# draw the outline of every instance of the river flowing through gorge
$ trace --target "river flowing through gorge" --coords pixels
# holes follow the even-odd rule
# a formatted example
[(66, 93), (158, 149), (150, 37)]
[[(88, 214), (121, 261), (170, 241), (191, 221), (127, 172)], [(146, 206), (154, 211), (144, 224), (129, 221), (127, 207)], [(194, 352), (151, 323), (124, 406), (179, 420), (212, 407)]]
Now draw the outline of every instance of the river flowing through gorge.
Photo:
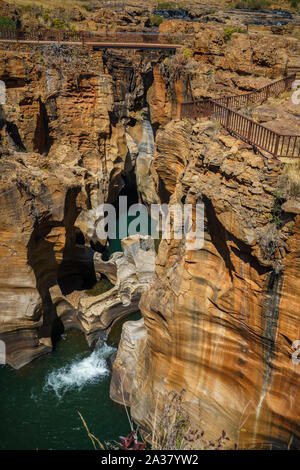
[[(124, 322), (141, 319), (140, 310), (132, 313), (122, 315), (111, 323), (105, 340), (100, 338), (93, 347), (89, 347), (83, 332), (73, 328), (67, 329), (61, 334), (56, 335), (52, 352), (36, 359), (16, 371), (8, 365), (0, 365), (0, 396), (1, 410), (0, 449), (23, 449), (84, 450), (93, 448), (78, 412), (82, 415), (92, 433), (96, 435), (103, 443), (117, 439), (119, 435), (127, 435), (130, 430), (130, 426), (124, 407), (110, 400), (110, 387), (112, 362), (119, 343)], [(116, 221), (117, 231), (117, 238), (109, 241), (102, 257), (107, 260), (115, 253), (122, 253), (122, 241), (118, 234), (120, 224), (128, 228), (134, 217), (128, 217), (127, 213), (120, 213)], [(109, 292), (115, 286), (105, 276), (85, 291), (85, 298), (92, 300), (98, 296)], [(137, 197), (135, 186), (125, 186), (124, 191), (129, 194), (129, 199), (135, 202)], [(151, 220), (149, 216), (149, 228)]]
[(78, 414), (79, 411), (86, 421), (90, 429), (102, 442), (115, 440), (119, 435), (126, 435), (130, 428), (124, 408), (110, 400), (109, 396), (110, 380), (110, 369), (109, 358), (116, 350), (123, 321), (140, 319), (140, 313), (136, 312), (118, 322), (112, 330), (108, 342), (98, 346), (93, 350), (89, 348), (82, 333), (77, 330), (70, 330), (64, 333), (61, 339), (57, 343), (53, 352), (47, 356), (39, 358), (17, 371), (8, 366), (0, 366), (0, 394), (1, 412), (0, 449), (83, 449), (91, 449), (91, 443)]

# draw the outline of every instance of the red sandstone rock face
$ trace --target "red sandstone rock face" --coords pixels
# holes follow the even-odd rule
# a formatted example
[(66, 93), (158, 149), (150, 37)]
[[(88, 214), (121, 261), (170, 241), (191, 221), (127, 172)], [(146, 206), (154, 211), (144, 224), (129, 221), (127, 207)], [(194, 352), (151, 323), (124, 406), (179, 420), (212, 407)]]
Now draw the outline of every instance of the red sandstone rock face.
[(116, 380), (112, 381), (112, 398), (121, 401), (115, 384), (121, 382), (122, 368), (125, 383), (130, 341), (135, 371), (129, 366), (129, 374), (133, 377), (131, 388), (125, 391), (134, 419), (144, 427), (152, 427), (155, 406), (161, 414), (166, 392), (186, 390), (185, 405), (194, 426), (206, 432), (209, 438), (216, 439), (224, 429), (229, 435), (232, 446), (235, 442), (242, 448), (268, 448), (272, 445), (286, 447), (292, 438), (295, 446), (299, 446), (299, 395), (300, 367), (292, 362), (292, 343), (300, 337), (298, 300), (300, 283), (299, 276), (299, 216), (283, 214), (283, 227), (279, 230), (269, 222), (276, 192), (281, 183), (281, 165), (256, 156), (245, 144), (220, 133), (211, 122), (200, 122), (192, 127), (179, 122), (170, 124), (157, 135), (155, 165), (158, 175), (170, 195), (172, 203), (179, 202), (184, 195), (186, 204), (198, 198), (205, 204), (205, 243), (201, 250), (187, 251), (184, 241), (161, 241), (156, 264), (156, 276), (150, 289), (142, 297), (140, 304), (145, 324), (145, 332), (137, 336), (134, 328), (131, 338), (129, 323), (116, 360)]

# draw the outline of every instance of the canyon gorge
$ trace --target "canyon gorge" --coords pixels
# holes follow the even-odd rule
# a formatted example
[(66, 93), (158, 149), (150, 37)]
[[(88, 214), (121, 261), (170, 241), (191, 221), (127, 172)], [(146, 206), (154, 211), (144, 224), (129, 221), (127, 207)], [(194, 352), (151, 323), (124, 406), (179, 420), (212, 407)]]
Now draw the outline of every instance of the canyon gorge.
[[(244, 25), (242, 16), (204, 11), (202, 21), (170, 19), (159, 24), (159, 32), (168, 35), (181, 34), (183, 45), (177, 52), (109, 49), (99, 51), (86, 47), (54, 43), (50, 45), (0, 42), (0, 78), (5, 84), (5, 102), (0, 105), (0, 337), (6, 347), (6, 362), (14, 369), (20, 369), (42, 356), (50, 354), (61, 335), (67, 330), (79, 329), (92, 349), (107, 340), (116, 322), (140, 309), (142, 318), (124, 323), (118, 349), (112, 358), (110, 397), (116, 403), (128, 405), (132, 417), (147, 437), (164, 412), (165, 399), (170, 392), (184, 393), (183, 407), (194, 429), (204, 431), (208, 440), (216, 440), (225, 429), (229, 446), (243, 449), (300, 448), (300, 365), (292, 360), (294, 342), (300, 339), (299, 311), (300, 277), (300, 166), (297, 160), (274, 158), (230, 134), (212, 118), (181, 119), (180, 104), (191, 99), (220, 97), (254, 91), (287, 75), (290, 68), (300, 63), (299, 26)], [(128, 205), (142, 203), (149, 209), (152, 204), (204, 204), (204, 243), (200, 250), (188, 250), (185, 238), (152, 240), (148, 231), (123, 238), (116, 249), (96, 234), (100, 208), (103, 203), (112, 204), (118, 213), (119, 196), (127, 196)], [(292, 91), (288, 90), (279, 96), (240, 111), (276, 132), (300, 134), (299, 105), (291, 102)], [(86, 29), (107, 23), (108, 27), (135, 28), (149, 20), (149, 14), (136, 6), (118, 17), (117, 27), (101, 8), (92, 16), (80, 19)], [(0, 2), (1, 11), (5, 11), (5, 2)]]

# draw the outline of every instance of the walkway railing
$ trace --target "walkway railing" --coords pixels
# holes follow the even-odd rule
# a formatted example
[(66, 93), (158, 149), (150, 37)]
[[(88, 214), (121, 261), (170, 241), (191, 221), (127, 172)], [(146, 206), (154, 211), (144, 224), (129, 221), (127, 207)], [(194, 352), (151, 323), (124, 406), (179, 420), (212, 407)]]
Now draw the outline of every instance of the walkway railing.
[(111, 31), (87, 32), (88, 31), (71, 31), (54, 29), (32, 30), (15, 30), (3, 28), (0, 28), (0, 39), (5, 40), (28, 41), (38, 41), (71, 42), (91, 43), (102, 42), (125, 44), (129, 43), (154, 44), (170, 44), (180, 47), (180, 41), (186, 36), (182, 34), (165, 34), (154, 31), (149, 32), (147, 31), (136, 32), (118, 31), (115, 32)]
[(214, 100), (219, 103), (232, 109), (241, 108), (245, 106), (256, 104), (260, 104), (267, 100), (271, 96), (275, 97), (290, 88), (292, 84), (295, 79), (295, 74), (289, 76), (268, 85), (256, 91), (248, 93), (241, 95), (236, 95), (225, 97)]
[(300, 157), (300, 135), (281, 135), (250, 119), (242, 115), (237, 112), (226, 107), (221, 104), (211, 100), (211, 113), (216, 119), (219, 122), (228, 130), (249, 143), (266, 151), (276, 157), (284, 157), (293, 158)]
[(241, 95), (230, 96), (217, 99), (205, 99), (192, 102), (181, 103), (181, 118), (188, 117), (192, 118), (201, 117), (213, 117), (230, 132), (234, 134), (252, 145), (266, 151), (275, 157), (300, 158), (300, 135), (290, 135), (280, 134), (271, 130), (234, 110), (233, 108), (241, 108), (250, 104), (255, 104), (262, 103), (271, 96), (276, 96), (289, 88), (295, 79), (295, 74), (266, 86), (257, 91)]

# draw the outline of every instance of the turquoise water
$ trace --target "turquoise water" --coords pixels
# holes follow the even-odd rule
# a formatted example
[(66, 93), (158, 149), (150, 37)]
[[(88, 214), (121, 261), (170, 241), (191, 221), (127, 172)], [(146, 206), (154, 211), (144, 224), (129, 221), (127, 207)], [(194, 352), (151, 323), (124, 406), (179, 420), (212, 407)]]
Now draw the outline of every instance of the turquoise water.
[[(34, 361), (17, 371), (7, 366), (0, 366), (0, 449), (63, 449), (91, 449), (91, 443), (79, 417), (78, 411), (82, 414), (90, 430), (94, 434), (102, 441), (117, 439), (119, 435), (123, 435), (129, 432), (129, 425), (124, 408), (112, 402), (109, 398), (110, 373), (107, 361), (108, 356), (117, 349), (105, 344), (95, 352), (89, 349), (82, 333), (76, 330), (69, 330), (58, 343), (55, 351)], [(119, 341), (120, 325), (127, 319), (122, 319), (111, 336), (111, 341)], [(140, 314), (134, 314), (133, 319), (139, 318)]]
[[(121, 214), (116, 223), (116, 233), (117, 237), (116, 239), (112, 239), (109, 241), (109, 245), (106, 251), (106, 258), (108, 259), (111, 254), (115, 252), (122, 251), (121, 242), (121, 238), (118, 236), (119, 232), (119, 228), (120, 224), (126, 224), (126, 221), (127, 223), (127, 230), (130, 223), (135, 219), (136, 219), (136, 216), (127, 216), (127, 213), (123, 213), (125, 214)], [(149, 214), (148, 216), (148, 222), (146, 226), (142, 226), (138, 225), (136, 233), (138, 233), (141, 235), (145, 236), (151, 233), (151, 222), (153, 223), (151, 218)], [(128, 231), (127, 234), (128, 236)], [(127, 221), (126, 220), (127, 217)]]

